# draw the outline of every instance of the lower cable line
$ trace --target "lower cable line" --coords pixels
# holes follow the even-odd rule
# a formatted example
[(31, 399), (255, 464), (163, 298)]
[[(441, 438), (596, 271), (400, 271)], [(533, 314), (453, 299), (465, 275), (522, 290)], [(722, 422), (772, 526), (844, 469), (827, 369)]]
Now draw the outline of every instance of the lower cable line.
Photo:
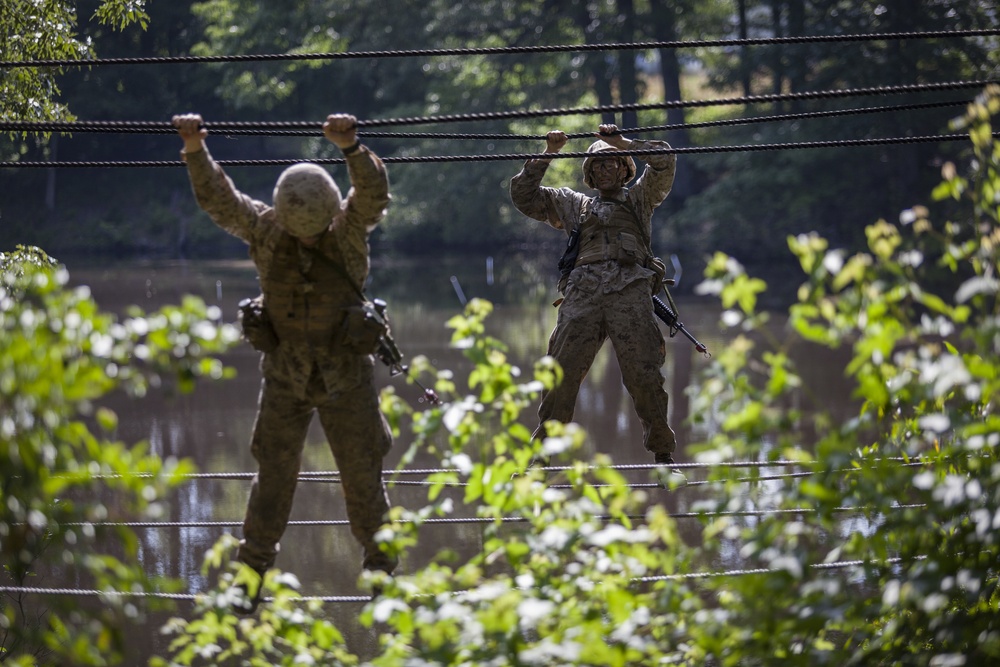
[[(73, 596), (120, 597), (152, 598), (194, 602), (218, 593), (172, 593), (153, 591), (121, 591), (75, 588), (55, 588), (12, 586), (0, 586), (0, 593), (8, 594)], [(633, 578), (632, 583), (652, 583), (670, 581), (775, 574), (790, 571), (784, 568), (752, 568), (719, 571), (656, 575)], [(874, 565), (884, 566), (901, 564), (905, 560), (897, 557), (874, 561), (866, 560), (834, 561), (836, 562), (808, 564), (807, 568), (811, 570), (829, 570), (855, 568)], [(296, 599), (304, 602), (316, 601), (324, 603), (366, 603), (372, 600), (371, 596), (345, 595), (335, 596), (302, 596)], [(469, 591), (455, 591), (451, 595), (460, 596)], [(908, 560), (924, 560), (926, 556), (918, 556)], [(263, 597), (262, 601), (269, 602), (273, 601), (272, 597)]]
[[(207, 521), (119, 521), (97, 522), (68, 522), (60, 525), (72, 527), (85, 527), (168, 528), (226, 528), (243, 526), (243, 520), (229, 520)], [(816, 508), (777, 508), (758, 510), (734, 510), (714, 512), (684, 512), (670, 513), (670, 518), (679, 519), (711, 518), (722, 517), (758, 517), (787, 514), (797, 515), (819, 513)], [(529, 521), (527, 517), (511, 516), (502, 517), (467, 517), (427, 518), (419, 520), (419, 525), (475, 524), (506, 523), (525, 523)], [(347, 519), (324, 519), (322, 520), (290, 520), (286, 525), (304, 527), (341, 526), (350, 526)], [(623, 518), (634, 520), (646, 519), (645, 515), (637, 514), (627, 515), (596, 515), (591, 518), (598, 520), (612, 520)], [(832, 509), (836, 513), (863, 513), (872, 508), (843, 506)], [(925, 508), (925, 504), (907, 504), (893, 506), (894, 510)], [(398, 520), (393, 523), (403, 524), (418, 523), (411, 520)]]

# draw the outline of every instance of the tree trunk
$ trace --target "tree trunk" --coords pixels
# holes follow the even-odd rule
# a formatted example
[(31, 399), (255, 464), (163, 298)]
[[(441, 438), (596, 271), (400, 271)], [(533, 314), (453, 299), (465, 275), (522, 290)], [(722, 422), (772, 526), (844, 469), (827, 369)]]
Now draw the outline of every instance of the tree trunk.
[[(785, 75), (784, 68), (784, 45), (774, 45), (771, 52), (772, 86), (772, 92), (777, 95), (782, 93)], [(771, 0), (771, 12), (773, 37), (780, 38), (784, 36), (784, 30), (782, 19), (783, 0)]]
[[(620, 51), (618, 57), (620, 74), (619, 85), (620, 103), (624, 105), (637, 103), (638, 99), (638, 82), (636, 72), (636, 53), (632, 51)], [(636, 42), (636, 21), (634, 4), (633, 0), (619, 0), (619, 9), (623, 17), (623, 22), (621, 28), (621, 42)], [(638, 117), (636, 111), (623, 111), (622, 116), (622, 128), (638, 127)]]
[[(676, 16), (667, 0), (650, 0), (650, 23), (653, 32), (652, 37), (655, 41), (668, 42), (677, 41)], [(675, 49), (659, 49), (660, 71), (663, 84), (665, 101), (678, 101), (682, 99), (681, 82), (681, 67)], [(680, 206), (687, 197), (693, 194), (694, 184), (693, 173), (690, 168), (679, 167), (676, 174), (671, 198)], [(689, 132), (684, 129), (670, 131), (666, 138), (672, 146), (678, 148), (690, 146)], [(685, 110), (680, 108), (667, 109), (667, 124), (678, 125), (685, 123)]]
[[(790, 58), (788, 69), (788, 79), (790, 92), (800, 92), (805, 90), (805, 82), (808, 65), (806, 56), (809, 48), (805, 45), (800, 45), (793, 50), (794, 57)], [(805, 36), (805, 0), (786, 0), (788, 11), (788, 31), (790, 36), (800, 37)], [(799, 100), (791, 101), (790, 109), (793, 113), (801, 110), (802, 104)]]
[[(610, 72), (604, 55), (600, 52), (588, 52), (584, 57), (584, 67), (592, 79), (599, 106), (608, 106), (613, 104)], [(584, 35), (586, 45), (598, 43), (590, 29), (592, 18), (585, 4), (580, 4), (579, 11), (574, 14), (574, 18)], [(615, 115), (610, 112), (603, 112), (601, 123), (615, 123)]]
[[(751, 69), (749, 59), (749, 47), (743, 46), (740, 52), (740, 67), (742, 87), (744, 96), (748, 96), (752, 95), (751, 81)], [(739, 38), (744, 40), (748, 38), (747, 0), (738, 0), (738, 4)]]

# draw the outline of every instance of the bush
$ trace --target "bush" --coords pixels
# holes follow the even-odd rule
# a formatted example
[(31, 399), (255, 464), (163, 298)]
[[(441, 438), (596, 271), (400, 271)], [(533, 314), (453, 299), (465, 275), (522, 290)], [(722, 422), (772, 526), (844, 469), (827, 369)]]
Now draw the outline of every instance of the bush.
[[(97, 526), (112, 512), (151, 518), (160, 515), (165, 491), (192, 469), (190, 463), (151, 456), (143, 442), (132, 446), (109, 439), (118, 422), (114, 412), (98, 406), (100, 398), (118, 389), (138, 398), (173, 377), (180, 391), (189, 391), (198, 377), (223, 378), (233, 373), (210, 355), (222, 352), (239, 338), (232, 326), (219, 323), (220, 313), (195, 297), (147, 316), (136, 308), (123, 323), (99, 311), (86, 288), (67, 290), (67, 270), (37, 248), (20, 248), (12, 253), (0, 253), (0, 470), (0, 555), (6, 596), (0, 604), (0, 663), (19, 665), (104, 665), (120, 663), (122, 641), (129, 625), (143, 619), (142, 593), (175, 591), (182, 583), (145, 574), (136, 559), (137, 539), (130, 529)], [(26, 595), (24, 586), (44, 584), (48, 575), (76, 582), (79, 588), (100, 591), (100, 606), (87, 605), (77, 596), (52, 596), (49, 607), (32, 606), (39, 597)], [(113, 542), (104, 531), (115, 530), (119, 554), (104, 553), (97, 545)], [(111, 508), (101, 500), (114, 496)]]
[[(993, 141), (989, 120), (1000, 108), (1000, 88), (990, 87), (955, 125), (969, 128), (974, 156), (968, 178), (948, 163), (934, 197), (966, 202), (969, 219), (933, 226), (923, 205), (903, 212), (900, 226), (880, 221), (866, 229), (870, 252), (847, 257), (814, 235), (788, 239), (806, 277), (790, 314), (791, 331), (801, 339), (832, 348), (849, 347), (852, 356), (845, 369), (862, 407), (853, 420), (837, 421), (821, 409), (810, 421), (806, 414), (773, 408), (800, 384), (783, 345), (756, 350), (764, 318), (753, 310), (760, 283), (748, 278), (734, 260), (720, 255), (709, 266), (704, 290), (719, 293), (727, 310), (723, 319), (747, 332), (723, 353), (702, 383), (692, 412), (724, 415), (718, 436), (704, 447), (705, 456), (743, 457), (760, 454), (763, 437), (770, 444), (769, 456), (807, 461), (808, 480), (786, 478), (759, 493), (753, 501), (773, 512), (749, 524), (724, 516), (707, 525), (708, 549), (733, 543), (763, 574), (706, 582), (718, 601), (718, 611), (693, 628), (692, 642), (720, 664), (853, 665), (988, 665), (1000, 658), (996, 564), (1000, 555), (997, 518), (1000, 514), (1000, 420), (995, 413), (1000, 377), (1000, 324), (997, 295), (1000, 173), (1000, 145)], [(923, 280), (939, 266), (951, 270), (959, 286), (954, 294), (935, 295)], [(726, 493), (703, 508), (727, 511), (743, 503), (730, 485)], [(819, 434), (814, 456), (797, 445), (810, 433)], [(854, 530), (844, 529), (847, 512), (861, 516)]]

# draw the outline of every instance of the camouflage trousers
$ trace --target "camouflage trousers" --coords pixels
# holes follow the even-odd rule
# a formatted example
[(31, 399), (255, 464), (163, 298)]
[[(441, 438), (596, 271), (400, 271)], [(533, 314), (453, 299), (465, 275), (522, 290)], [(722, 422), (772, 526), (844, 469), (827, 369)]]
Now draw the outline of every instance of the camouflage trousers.
[[(635, 280), (617, 292), (605, 293), (595, 275), (579, 275), (575, 270), (559, 308), (556, 325), (549, 339), (548, 354), (558, 361), (564, 372), (563, 381), (553, 389), (543, 393), (538, 413), (539, 421), (534, 437), (544, 436), (544, 423), (550, 419), (565, 423), (572, 421), (580, 387), (602, 345), (610, 337), (622, 374), (623, 382), (632, 399), (643, 430), (643, 446), (652, 454), (672, 454), (676, 446), (676, 436), (668, 422), (668, 395), (664, 388), (664, 376), (661, 369), (665, 361), (665, 340), (654, 317), (649, 281)], [(584, 279), (574, 284), (573, 278), (580, 276)]]
[(340, 473), (351, 532), (363, 549), (363, 568), (392, 572), (397, 561), (380, 550), (374, 539), (390, 506), (381, 474), (383, 458), (391, 446), (391, 436), (385, 419), (379, 410), (371, 358), (358, 356), (362, 381), (350, 391), (328, 393), (318, 371), (314, 370), (306, 387), (306, 396), (296, 395), (291, 386), (280, 378), (264, 376), (251, 446), (259, 467), (253, 480), (243, 527), (244, 536), (236, 558), (260, 572), (273, 566), (291, 512), (304, 444), (313, 413), (317, 413)]

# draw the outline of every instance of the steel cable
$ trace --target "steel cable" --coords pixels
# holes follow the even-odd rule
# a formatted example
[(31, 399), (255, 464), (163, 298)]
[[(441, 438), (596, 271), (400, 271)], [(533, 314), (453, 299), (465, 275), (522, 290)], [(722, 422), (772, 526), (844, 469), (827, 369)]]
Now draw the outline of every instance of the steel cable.
[[(209, 593), (171, 593), (152, 591), (124, 591), (71, 588), (55, 588), (12, 586), (0, 586), (0, 593), (17, 594), (62, 595), (109, 597), (111, 596), (157, 598), (188, 601), (194, 601), (213, 594)], [(631, 583), (653, 583), (666, 581), (689, 580), (762, 574), (776, 574), (788, 571), (787, 569), (775, 568), (750, 568), (719, 571), (656, 575), (632, 578)], [(873, 566), (899, 565), (904, 559), (895, 557), (876, 560), (855, 560), (808, 564), (807, 568), (813, 570), (830, 570)], [(316, 601), (325, 603), (348, 602), (361, 602), (366, 603), (372, 601), (372, 596), (302, 596), (296, 599), (302, 602)], [(273, 597), (262, 597), (263, 602), (273, 602)], [(461, 595), (467, 591), (453, 591), (451, 595)], [(925, 556), (919, 556), (910, 560), (925, 560)]]
[[(681, 147), (665, 149), (619, 149), (618, 154), (636, 156), (666, 154), (700, 154), (854, 147), (924, 143), (937, 143), (969, 140), (968, 134), (949, 134), (921, 136), (817, 141), (748, 145)], [(186, 165), (182, 160), (162, 161), (25, 161), (0, 163), (0, 168), (145, 168), (182, 167)], [(542, 153), (504, 153), (500, 154), (381, 157), (385, 164), (503, 161), (521, 161), (540, 158)], [(282, 158), (278, 159), (219, 159), (214, 161), (221, 166), (233, 167), (264, 166), (285, 166), (305, 161), (317, 164), (335, 165), (346, 163), (344, 158)], [(590, 155), (585, 152), (562, 152), (557, 154), (545, 154), (545, 159), (562, 159), (585, 158)], [(993, 136), (1000, 137), (1000, 132), (994, 132)]]
[[(670, 467), (680, 469), (746, 468), (775, 467), (792, 467), (806, 465), (813, 462), (782, 459), (771, 461), (726, 461), (673, 463)], [(186, 473), (177, 476), (183, 479), (251, 479), (255, 473), (250, 471), (239, 472), (208, 472)], [(383, 475), (427, 475), (443, 473), (462, 473), (458, 468), (404, 468), (404, 469), (383, 469)], [(584, 470), (650, 470), (662, 467), (661, 464), (615, 464), (608, 466), (586, 466)], [(325, 478), (338, 476), (339, 472), (335, 470), (328, 471), (301, 471), (298, 476), (301, 481), (311, 478)], [(544, 466), (537, 469), (547, 472), (562, 472), (576, 470), (577, 466)], [(878, 458), (878, 462), (900, 462), (911, 466), (920, 464), (901, 457)], [(99, 473), (91, 476), (94, 479), (118, 479), (126, 476), (120, 473), (107, 474)], [(129, 475), (130, 478), (151, 478), (155, 474), (142, 472)]]
[[(231, 528), (243, 526), (243, 520), (222, 520), (206, 521), (116, 521), (70, 522), (59, 523), (63, 527), (147, 528), (151, 529), (168, 528), (190, 529), (195, 528)], [(762, 517), (776, 515), (787, 515), (814, 514), (820, 511), (814, 508), (779, 508), (766, 510), (735, 510), (715, 512), (686, 512), (668, 513), (674, 519), (716, 518), (733, 517)], [(527, 517), (509, 516), (501, 517), (471, 517), (423, 518), (419, 520), (394, 520), (396, 524), (440, 525), (461, 524), (524, 523), (530, 521)], [(286, 523), (291, 527), (321, 527), (326, 526), (345, 527), (350, 525), (348, 520), (291, 520)], [(646, 515), (625, 515), (621, 517), (608, 515), (595, 515), (591, 518), (600, 521), (627, 518), (631, 520), (644, 520)], [(844, 506), (831, 509), (835, 513), (857, 513), (869, 511), (870, 508)], [(925, 508), (924, 504), (893, 505), (894, 510)]]
[[(674, 131), (813, 119), (908, 111), (967, 105), (971, 100), (947, 101), (781, 114), (626, 128), (620, 130), (621, 134), (641, 134), (660, 131)], [(58, 132), (67, 134), (86, 133), (159, 134), (176, 134), (176, 127), (133, 126), (127, 121), (116, 122), (112, 121), (11, 121), (19, 132)], [(358, 131), (358, 136), (368, 138), (390, 138), (468, 140), (529, 141), (546, 140), (545, 134), (410, 132), (409, 132)], [(225, 130), (218, 136), (294, 136), (313, 137), (322, 135), (321, 127), (314, 130), (300, 129), (234, 127)], [(569, 139), (594, 137), (592, 132), (565, 133)], [(4, 131), (6, 123), (0, 121), (0, 131)]]
[[(815, 91), (693, 100), (676, 100), (653, 103), (603, 105), (587, 107), (522, 110), (379, 119), (358, 119), (358, 128), (492, 120), (520, 119), (570, 115), (597, 114), (631, 111), (656, 110), (754, 104), (878, 95), (883, 95), (981, 88), (1000, 81), (991, 79), (982, 81), (958, 81)], [(47, 132), (70, 131), (76, 127), (136, 130), (142, 129), (176, 131), (169, 121), (125, 121), (78, 120), (74, 121), (0, 121), (0, 131), (11, 132), (34, 131), (35, 127), (45, 127)], [(227, 130), (252, 129), (303, 129), (321, 133), (322, 121), (205, 121), (206, 129), (224, 134)]]
[(867, 33), (844, 35), (771, 37), (751, 38), (656, 41), (624, 43), (445, 48), (399, 50), (311, 53), (247, 54), (192, 56), (124, 57), (82, 59), (48, 59), (0, 61), (0, 68), (49, 67), (88, 67), (121, 64), (156, 64), (328, 60), (399, 58), (443, 56), (496, 55), (527, 53), (548, 53), (667, 49), (685, 49), (826, 43), (971, 37), (999, 35), (999, 29), (958, 30), (893, 33)]

